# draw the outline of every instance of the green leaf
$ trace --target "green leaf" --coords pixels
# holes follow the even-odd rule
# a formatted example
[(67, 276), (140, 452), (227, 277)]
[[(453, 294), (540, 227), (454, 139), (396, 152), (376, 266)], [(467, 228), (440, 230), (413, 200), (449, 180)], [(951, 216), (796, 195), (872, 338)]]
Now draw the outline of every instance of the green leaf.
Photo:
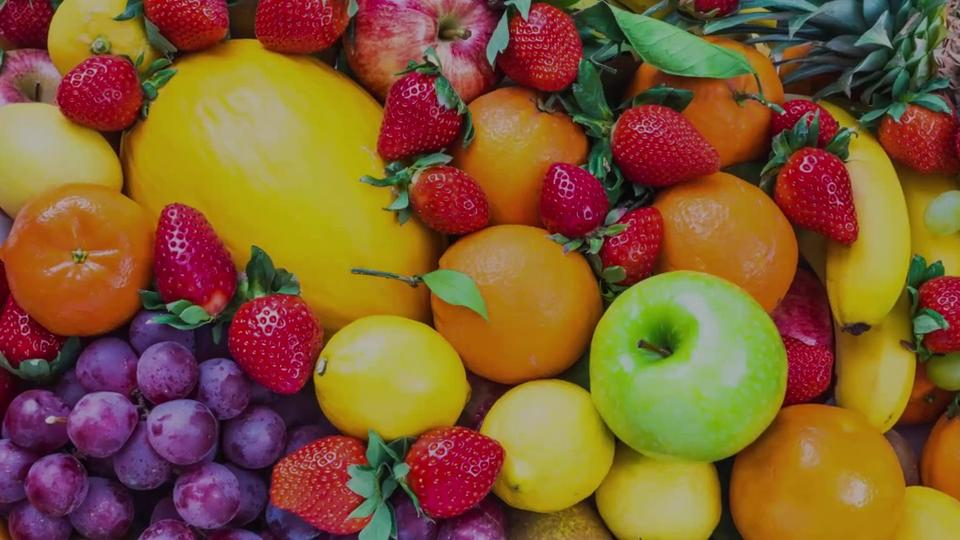
[(923, 278), (927, 265), (925, 258), (920, 255), (914, 255), (911, 260), (908, 269), (907, 284), (912, 287), (917, 288), (924, 282)]
[(450, 155), (440, 152), (436, 153), (430, 154), (418, 158), (410, 168), (417, 169), (423, 169), (432, 166), (448, 164), (453, 159)]
[(409, 191), (405, 189), (398, 191), (397, 196), (391, 203), (391, 204), (384, 208), (385, 210), (392, 211), (397, 211), (405, 209), (409, 207), (410, 203), (409, 195)]
[(148, 42), (156, 49), (163, 54), (167, 56), (171, 56), (179, 51), (166, 37), (161, 34), (157, 26), (147, 18), (143, 17), (144, 26)]
[(195, 325), (209, 322), (213, 319), (202, 307), (195, 305), (191, 305), (191, 306), (183, 310), (179, 315), (181, 319), (186, 323)]
[(17, 377), (25, 381), (37, 384), (48, 385), (54, 381), (57, 377), (74, 365), (81, 348), (80, 340), (74, 336), (65, 341), (58, 354), (52, 361), (41, 359), (30, 359), (20, 362), (15, 369), (4, 356), (0, 353), (0, 366)]
[[(593, 254), (599, 253), (600, 249), (602, 248), (603, 242), (603, 238), (595, 236), (589, 238), (587, 244), (588, 248), (587, 249), (588, 253)], [(569, 250), (565, 247), (564, 252), (573, 251), (573, 249), (577, 249), (580, 247), (579, 245), (574, 248)]]
[[(528, 19), (530, 10), (532, 5), (532, 0), (506, 0), (503, 4), (508, 7), (508, 8), (512, 6), (516, 9), (524, 20)], [(510, 12), (509, 8), (507, 11)]]
[(925, 307), (913, 320), (913, 330), (915, 335), (924, 335), (939, 330), (949, 329), (949, 325), (942, 315), (935, 311)]
[(584, 240), (580, 238), (576, 238), (578, 239), (571, 240), (563, 244), (563, 253), (566, 254), (570, 252), (577, 250), (584, 245)]
[(619, 266), (611, 266), (603, 269), (600, 277), (607, 283), (618, 283), (626, 279), (626, 272), (624, 268), (618, 265)]
[(124, 11), (118, 15), (114, 17), (114, 21), (123, 21), (142, 16), (143, 10), (142, 0), (128, 0)]
[(411, 468), (404, 462), (399, 462), (394, 465), (392, 469), (392, 475), (396, 478), (401, 480), (405, 479)]
[(660, 85), (649, 89), (634, 97), (631, 103), (632, 107), (643, 104), (658, 104), (666, 106), (679, 112), (683, 111), (693, 99), (693, 92), (689, 90), (675, 88), (664, 85)]
[(472, 117), (472, 112), (467, 108), (463, 114), (464, 117), (463, 122), (463, 133), (462, 137), (463, 141), (462, 144), (463, 148), (468, 148), (474, 139), (476, 134)]
[(576, 81), (572, 86), (572, 94), (581, 112), (592, 120), (604, 122), (612, 122), (613, 114), (606, 100), (604, 89), (599, 73), (593, 63), (585, 59), (581, 59), (578, 70), (578, 76)]
[(438, 76), (435, 80), (434, 84), (438, 102), (444, 107), (449, 110), (462, 110), (460, 97), (447, 79), (442, 76)]
[(408, 437), (404, 437), (390, 442), (387, 446), (397, 457), (397, 461), (404, 459), (414, 439)]
[(352, 18), (356, 15), (359, 10), (359, 8), (357, 0), (349, 0), (348, 5), (348, 17)]
[[(365, 498), (372, 498), (376, 492), (376, 483), (377, 479), (375, 474), (367, 468), (362, 468), (356, 465), (348, 467), (350, 478), (347, 483), (348, 488), (355, 493)], [(373, 509), (369, 511), (372, 513)]]
[(909, 100), (910, 103), (921, 106), (935, 112), (948, 114), (952, 114), (952, 110), (943, 97), (933, 94), (923, 94)]
[(368, 444), (366, 452), (366, 457), (368, 462), (372, 468), (377, 469), (385, 462), (388, 454), (385, 449), (385, 445), (383, 440), (379, 435), (372, 431), (370, 431), (368, 437)]
[(861, 35), (854, 44), (858, 47), (874, 45), (892, 49), (893, 45), (890, 40), (889, 31), (890, 29), (889, 12), (883, 12), (870, 29)]
[(370, 497), (365, 500), (352, 511), (347, 517), (347, 519), (364, 518), (371, 516), (382, 503), (382, 499), (378, 497)]
[(924, 271), (922, 278), (923, 282), (925, 282), (935, 278), (945, 276), (945, 268), (942, 261), (938, 260), (928, 266)]
[(592, 29), (605, 36), (610, 40), (619, 43), (626, 42), (626, 38), (620, 28), (612, 12), (604, 2), (599, 2), (573, 16), (578, 23), (578, 27)]
[(507, 9), (502, 15), (489, 40), (486, 49), (486, 57), (491, 66), (495, 66), (497, 57), (507, 46), (509, 42), (509, 29), (508, 25), (509, 11)]
[(142, 306), (148, 310), (156, 310), (165, 309), (166, 307), (159, 293), (151, 290), (140, 290), (139, 294)]
[(461, 272), (447, 269), (440, 269), (422, 275), (421, 279), (429, 287), (433, 294), (448, 304), (465, 307), (475, 312), (485, 319), (489, 320), (486, 304), (476, 284), (470, 276)]
[(391, 507), (386, 501), (381, 501), (374, 512), (371, 520), (364, 529), (360, 532), (358, 540), (385, 540), (389, 539), (394, 525), (394, 519)]
[(398, 487), (399, 485), (398, 481), (392, 477), (387, 477), (383, 482), (380, 489), (381, 493), (381, 498), (384, 500), (389, 500)]
[[(0, 49), (0, 69), (2, 69), (4, 57), (5, 52), (4, 49)], [(2, 4), (0, 4), (0, 9), (2, 9)], [(0, 0), (1, 3), (4, 0)]]

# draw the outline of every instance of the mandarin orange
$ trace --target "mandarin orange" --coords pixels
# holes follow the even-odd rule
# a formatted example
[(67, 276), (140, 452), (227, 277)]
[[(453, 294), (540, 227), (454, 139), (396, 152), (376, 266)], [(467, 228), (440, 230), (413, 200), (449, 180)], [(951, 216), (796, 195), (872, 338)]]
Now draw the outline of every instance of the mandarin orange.
[(896, 425), (905, 425), (924, 424), (932, 422), (946, 409), (953, 397), (954, 393), (936, 387), (926, 374), (925, 363), (918, 361), (913, 384), (909, 400), (905, 409)]
[(960, 418), (956, 417), (952, 418), (947, 414), (943, 414), (933, 427), (925, 443), (921, 454), (920, 465), (920, 475), (922, 484), (946, 493), (952, 497), (960, 499)]

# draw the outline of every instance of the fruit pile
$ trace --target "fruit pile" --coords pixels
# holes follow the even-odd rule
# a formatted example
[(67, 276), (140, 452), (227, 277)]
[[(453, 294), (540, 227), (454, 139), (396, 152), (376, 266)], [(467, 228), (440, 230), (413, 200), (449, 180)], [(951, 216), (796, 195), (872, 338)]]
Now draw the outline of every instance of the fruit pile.
[(617, 539), (709, 540), (955, 540), (960, 529), (960, 126), (959, 6), (946, 0), (206, 0), (0, 0), (0, 540), (334, 540), (591, 540)]

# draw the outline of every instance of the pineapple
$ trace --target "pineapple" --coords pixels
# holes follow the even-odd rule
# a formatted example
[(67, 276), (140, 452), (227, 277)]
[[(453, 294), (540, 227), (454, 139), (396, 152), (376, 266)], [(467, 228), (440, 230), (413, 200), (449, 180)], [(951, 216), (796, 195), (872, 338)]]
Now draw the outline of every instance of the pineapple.
[(947, 29), (947, 36), (941, 46), (936, 53), (936, 57), (939, 68), (940, 75), (948, 80), (954, 96), (955, 102), (960, 103), (960, 0), (948, 0), (944, 13)]

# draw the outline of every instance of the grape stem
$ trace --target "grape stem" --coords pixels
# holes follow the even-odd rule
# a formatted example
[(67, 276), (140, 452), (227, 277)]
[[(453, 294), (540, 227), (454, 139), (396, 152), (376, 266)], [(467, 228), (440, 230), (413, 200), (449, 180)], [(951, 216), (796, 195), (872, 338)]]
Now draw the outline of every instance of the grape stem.
[(49, 425), (58, 424), (63, 424), (67, 423), (67, 417), (63, 416), (54, 416), (52, 415), (45, 418), (45, 423)]

